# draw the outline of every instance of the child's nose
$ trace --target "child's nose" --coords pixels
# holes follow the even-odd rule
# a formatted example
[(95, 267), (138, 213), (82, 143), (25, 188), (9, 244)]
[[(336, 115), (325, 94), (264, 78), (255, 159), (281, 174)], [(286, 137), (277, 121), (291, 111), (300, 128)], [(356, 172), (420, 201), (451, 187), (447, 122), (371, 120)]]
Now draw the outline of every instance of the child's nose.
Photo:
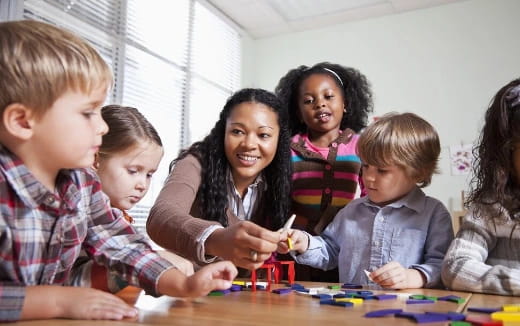
[(318, 109), (325, 106), (325, 103), (323, 99), (317, 99), (316, 102), (316, 108), (318, 108)]
[(146, 180), (145, 180), (142, 178), (140, 178), (137, 183), (136, 185), (136, 189), (143, 191), (147, 189), (147, 184)]
[(363, 178), (368, 181), (374, 181), (375, 179), (375, 173), (369, 170), (371, 169), (367, 169), (363, 171)]
[(109, 128), (107, 124), (102, 118), (101, 115), (98, 123), (97, 126), (97, 134), (104, 135), (108, 132)]

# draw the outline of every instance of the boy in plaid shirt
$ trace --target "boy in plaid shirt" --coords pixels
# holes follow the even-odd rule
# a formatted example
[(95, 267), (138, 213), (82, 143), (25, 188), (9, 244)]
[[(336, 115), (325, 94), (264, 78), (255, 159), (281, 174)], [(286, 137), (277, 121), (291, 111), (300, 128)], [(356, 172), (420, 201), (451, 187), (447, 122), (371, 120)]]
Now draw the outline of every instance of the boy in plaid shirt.
[(64, 318), (85, 319), (119, 319), (136, 316), (137, 311), (112, 294), (88, 288), (77, 288), (62, 286), (82, 248), (96, 261), (117, 273), (131, 284), (141, 287), (150, 295), (201, 296), (214, 289), (230, 287), (237, 270), (229, 261), (208, 265), (189, 278), (153, 252), (143, 236), (139, 234), (117, 213), (111, 210), (107, 196), (102, 193), (99, 179), (89, 168), (108, 128), (99, 113), (112, 81), (111, 70), (94, 49), (75, 35), (47, 24), (33, 21), (0, 22), (0, 262), (0, 321), (13, 321), (24, 319)]

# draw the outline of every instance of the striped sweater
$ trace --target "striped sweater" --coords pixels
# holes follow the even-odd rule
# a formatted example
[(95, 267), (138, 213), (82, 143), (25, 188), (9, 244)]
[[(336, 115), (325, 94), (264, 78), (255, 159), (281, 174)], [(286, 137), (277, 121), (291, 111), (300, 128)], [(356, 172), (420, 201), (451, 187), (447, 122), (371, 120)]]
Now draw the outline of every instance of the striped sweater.
[(317, 148), (310, 143), (306, 134), (298, 134), (293, 137), (291, 145), (292, 162), (293, 166), (292, 210), (297, 216), (295, 227), (301, 228), (312, 234), (320, 234), (331, 221), (339, 210), (351, 201), (355, 197), (358, 187), (361, 164), (356, 152), (358, 137), (352, 130), (346, 128), (337, 139), (330, 144), (328, 148)]
[(488, 218), (475, 218), (471, 210), (464, 218), (464, 221), (455, 239), (452, 243), (444, 259), (442, 270), (442, 280), (449, 289), (496, 294), (520, 296), (520, 226), (506, 214), (492, 220)]

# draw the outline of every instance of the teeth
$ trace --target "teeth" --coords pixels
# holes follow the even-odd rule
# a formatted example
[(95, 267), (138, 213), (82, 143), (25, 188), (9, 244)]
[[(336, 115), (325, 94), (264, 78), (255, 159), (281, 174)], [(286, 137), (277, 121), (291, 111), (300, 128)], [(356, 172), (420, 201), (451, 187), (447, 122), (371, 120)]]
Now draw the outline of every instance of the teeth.
[(237, 155), (240, 159), (248, 161), (254, 161), (258, 159), (259, 158), (255, 156), (241, 155), (239, 154)]
[(322, 118), (328, 116), (330, 115), (326, 113), (321, 113), (319, 116), (319, 118)]

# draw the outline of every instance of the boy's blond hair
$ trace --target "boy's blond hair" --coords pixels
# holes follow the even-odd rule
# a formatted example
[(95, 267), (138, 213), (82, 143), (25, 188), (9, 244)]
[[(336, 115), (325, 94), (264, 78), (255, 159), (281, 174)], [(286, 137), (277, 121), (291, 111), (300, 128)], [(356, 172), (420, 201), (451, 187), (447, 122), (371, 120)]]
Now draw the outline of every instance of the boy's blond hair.
[(430, 184), (433, 173), (438, 173), (437, 165), (440, 152), (440, 143), (438, 135), (435, 129), (425, 120), (413, 113), (390, 113), (384, 115), (365, 129), (360, 136), (357, 146), (357, 151), (363, 163), (380, 167), (383, 167), (395, 164), (403, 168), (408, 176), (417, 180), (420, 187), (424, 187)]
[(62, 95), (69, 90), (81, 92), (87, 94), (100, 87), (111, 87), (113, 80), (111, 69), (92, 46), (79, 37), (70, 32), (42, 22), (26, 20), (25, 21), (0, 22), (0, 115), (7, 106), (14, 103), (20, 103), (32, 109), (38, 115), (43, 114)]

